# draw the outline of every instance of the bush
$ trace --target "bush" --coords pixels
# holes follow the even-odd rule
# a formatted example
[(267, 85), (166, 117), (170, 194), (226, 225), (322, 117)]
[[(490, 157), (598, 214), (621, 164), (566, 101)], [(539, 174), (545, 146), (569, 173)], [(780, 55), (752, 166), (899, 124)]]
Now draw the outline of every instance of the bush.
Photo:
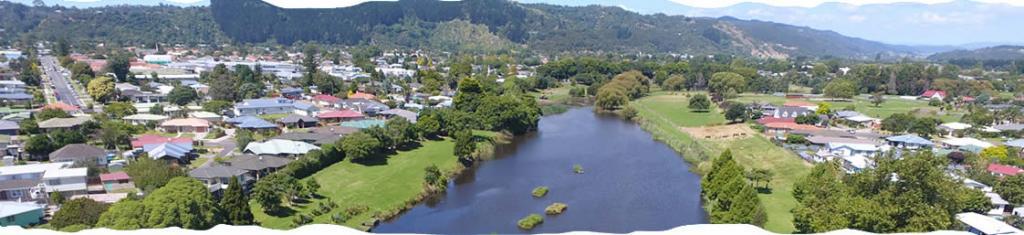
[(584, 171), (581, 165), (577, 164), (573, 166), (573, 172), (577, 174), (583, 174), (584, 172)]
[(711, 104), (709, 99), (706, 95), (702, 94), (698, 94), (690, 98), (689, 101), (688, 108), (696, 112), (709, 112)]
[(300, 214), (294, 218), (293, 219), (292, 221), (295, 226), (299, 226), (307, 224), (311, 222), (312, 222), (313, 218), (312, 216), (304, 214)]
[(787, 135), (786, 138), (786, 143), (791, 144), (806, 144), (809, 142), (808, 141), (804, 136), (798, 135)]
[(517, 222), (518, 227), (521, 229), (527, 230), (532, 229), (543, 222), (543, 218), (541, 215), (537, 214), (531, 214), (521, 219)]
[(563, 213), (567, 208), (567, 205), (563, 203), (554, 203), (545, 208), (545, 212), (546, 214), (551, 215), (555, 215)]
[(638, 116), (638, 112), (633, 106), (629, 105), (627, 106), (626, 106), (620, 111), (623, 118), (627, 120), (631, 120), (636, 117)]
[(72, 225), (64, 227), (59, 230), (62, 232), (70, 232), (72, 233), (81, 231), (87, 229), (91, 228), (90, 226), (81, 224), (74, 224), (76, 225)]
[(548, 192), (549, 191), (548, 187), (544, 186), (538, 186), (540, 187), (536, 187), (532, 192), (532, 195), (535, 197), (541, 197), (545, 196)]

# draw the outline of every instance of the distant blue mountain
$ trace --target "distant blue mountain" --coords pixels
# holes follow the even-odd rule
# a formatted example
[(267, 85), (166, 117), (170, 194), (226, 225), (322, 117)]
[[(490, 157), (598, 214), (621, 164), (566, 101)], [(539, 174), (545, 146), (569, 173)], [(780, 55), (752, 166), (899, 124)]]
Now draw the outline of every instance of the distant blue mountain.
[[(44, 3), (49, 6), (58, 5), (68, 7), (88, 8), (93, 7), (98, 7), (114, 5), (145, 5), (149, 6), (165, 4), (163, 5), (190, 6), (205, 6), (209, 5), (209, 0), (200, 0), (190, 3), (185, 3), (191, 1), (184, 1), (156, 0), (43, 0)], [(32, 5), (35, 0), (8, 0), (6, 1), (22, 3), (28, 5)]]

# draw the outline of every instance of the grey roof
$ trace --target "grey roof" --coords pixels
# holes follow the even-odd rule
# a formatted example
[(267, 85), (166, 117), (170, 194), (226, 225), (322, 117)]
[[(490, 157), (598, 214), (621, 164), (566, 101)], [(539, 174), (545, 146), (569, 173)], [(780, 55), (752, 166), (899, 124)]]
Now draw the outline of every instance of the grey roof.
[(821, 129), (819, 130), (793, 130), (788, 133), (798, 135), (816, 136), (833, 137), (856, 138), (857, 136), (853, 133), (848, 132), (840, 130)]
[(342, 135), (330, 133), (314, 133), (291, 132), (289, 133), (284, 133), (271, 139), (282, 139), (287, 140), (300, 141), (310, 143), (317, 145), (321, 145), (329, 143), (333, 143), (342, 137)]
[(252, 171), (257, 171), (272, 168), (278, 168), (286, 166), (289, 163), (293, 161), (293, 159), (284, 157), (266, 156), (242, 155), (227, 160), (227, 165), (234, 168)]
[(49, 154), (49, 159), (54, 162), (65, 161), (72, 161), (93, 160), (107, 155), (106, 150), (87, 144), (69, 144)]
[(240, 128), (255, 129), (262, 129), (275, 128), (278, 126), (273, 123), (267, 121), (253, 116), (241, 116), (233, 118), (227, 120), (228, 123), (232, 123), (236, 125)]
[(308, 122), (318, 122), (318, 118), (314, 117), (307, 116), (295, 114), (289, 114), (288, 116), (278, 119), (278, 122), (285, 123), (289, 123)]
[(856, 144), (878, 144), (876, 141), (864, 139), (844, 138), (836, 137), (812, 136), (805, 139), (814, 144), (820, 144), (822, 145), (830, 143)]
[(196, 178), (202, 179), (223, 178), (235, 176), (240, 176), (248, 172), (245, 170), (233, 167), (216, 164), (212, 164), (207, 166), (194, 169), (189, 172), (189, 176)]
[(345, 135), (354, 133), (359, 131), (360, 129), (352, 127), (336, 126), (325, 126), (321, 127), (311, 128), (312, 133), (327, 133), (341, 135)]
[(18, 123), (13, 121), (4, 120), (0, 120), (0, 130), (16, 130), (20, 129), (20, 127)]
[(302, 93), (303, 91), (303, 89), (290, 87), (285, 87), (287, 88), (283, 88), (279, 91), (282, 93)]
[(38, 127), (43, 129), (58, 128), (66, 128), (78, 126), (83, 124), (91, 119), (91, 117), (72, 117), (70, 118), (52, 118), (38, 123)]
[(844, 110), (845, 111), (840, 111), (836, 113), (836, 116), (842, 118), (857, 116), (858, 116), (862, 115), (858, 112), (854, 111)]
[(402, 109), (392, 109), (381, 112), (381, 114), (390, 115), (401, 117), (406, 119), (410, 122), (412, 123), (416, 123), (418, 114), (415, 112), (410, 111)]
[(341, 102), (345, 108), (354, 108), (365, 113), (368, 112), (372, 113), (384, 111), (389, 109), (388, 105), (375, 101), (366, 99), (358, 98), (354, 98), (350, 99), (346, 99)]
[(33, 96), (25, 93), (3, 93), (5, 94), (0, 94), (0, 99), (5, 100), (29, 100), (33, 99)]
[(1004, 145), (1009, 146), (1021, 148), (1024, 148), (1024, 139), (1017, 139), (1009, 141), (1008, 141), (1004, 143)]
[(1001, 125), (997, 125), (993, 126), (993, 128), (1001, 131), (1017, 131), (1024, 130), (1024, 124), (999, 124)]
[(929, 140), (913, 134), (906, 134), (908, 135), (893, 136), (885, 138), (889, 141), (894, 142), (898, 142), (911, 144), (927, 146), (934, 146), (933, 142)]
[(9, 180), (0, 180), (0, 191), (14, 189), (21, 189), (34, 187), (40, 184), (42, 182), (38, 179), (11, 179)]

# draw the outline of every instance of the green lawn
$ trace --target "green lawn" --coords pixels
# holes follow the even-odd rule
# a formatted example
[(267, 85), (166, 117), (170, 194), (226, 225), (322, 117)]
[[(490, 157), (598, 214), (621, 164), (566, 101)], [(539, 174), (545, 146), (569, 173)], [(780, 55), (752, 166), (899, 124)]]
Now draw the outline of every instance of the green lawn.
[[(816, 103), (826, 102), (831, 104), (833, 109), (840, 110), (852, 105), (856, 111), (871, 117), (882, 119), (896, 113), (905, 113), (920, 109), (935, 112), (941, 120), (947, 122), (958, 121), (963, 114), (959, 111), (947, 112), (940, 111), (939, 107), (933, 107), (928, 105), (928, 101), (920, 100), (911, 100), (901, 99), (895, 96), (885, 96), (885, 102), (876, 107), (867, 96), (862, 95), (856, 97), (851, 101), (818, 101), (807, 99), (791, 99), (794, 100)], [(768, 103), (776, 105), (782, 105), (788, 100), (784, 97), (764, 94), (758, 94), (746, 93), (732, 100), (743, 103), (751, 103), (755, 102)]]
[[(375, 213), (383, 213), (405, 208), (408, 202), (418, 197), (424, 189), (424, 168), (431, 165), (437, 165), (444, 171), (449, 172), (460, 166), (453, 154), (454, 143), (449, 140), (423, 142), (423, 146), (411, 151), (400, 152), (389, 157), (386, 164), (369, 166), (353, 163), (347, 160), (328, 167), (312, 176), (321, 186), (319, 194), (332, 200), (339, 205), (331, 212), (314, 218), (314, 223), (331, 223), (331, 216), (348, 208), (360, 205), (369, 207), (369, 211), (358, 215), (348, 220), (344, 225), (358, 229), (367, 229), (361, 224), (371, 220)], [(315, 202), (295, 208), (298, 212), (286, 217), (275, 217), (263, 213), (256, 204), (252, 204), (254, 217), (265, 227), (281, 229), (291, 227), (292, 217), (300, 213), (306, 213), (314, 207)]]
[(189, 167), (192, 169), (198, 168), (208, 161), (209, 161), (209, 158), (199, 157), (190, 162)]
[(768, 219), (765, 228), (771, 232), (785, 233), (794, 232), (791, 210), (797, 205), (792, 195), (792, 184), (809, 171), (810, 165), (790, 152), (774, 145), (762, 136), (758, 136), (729, 140), (699, 140), (682, 131), (680, 127), (721, 124), (725, 120), (718, 112), (704, 113), (693, 113), (685, 109), (686, 97), (662, 93), (633, 102), (643, 120), (641, 125), (656, 138), (683, 153), (683, 157), (695, 167), (695, 171), (699, 173), (706, 172), (710, 167), (711, 156), (716, 156), (726, 149), (731, 149), (736, 160), (747, 169), (770, 169), (775, 175), (771, 183), (771, 193), (759, 195), (768, 214)]
[(632, 103), (641, 113), (648, 112), (649, 115), (652, 112), (660, 114), (677, 126), (690, 127), (721, 124), (726, 121), (724, 117), (717, 108), (709, 112), (692, 112), (688, 107), (688, 99), (685, 95), (660, 92), (653, 95), (637, 100)]
[(290, 114), (286, 113), (281, 113), (283, 114), (270, 114), (258, 115), (259, 118), (272, 122), (274, 122), (279, 119), (282, 118), (286, 117)]

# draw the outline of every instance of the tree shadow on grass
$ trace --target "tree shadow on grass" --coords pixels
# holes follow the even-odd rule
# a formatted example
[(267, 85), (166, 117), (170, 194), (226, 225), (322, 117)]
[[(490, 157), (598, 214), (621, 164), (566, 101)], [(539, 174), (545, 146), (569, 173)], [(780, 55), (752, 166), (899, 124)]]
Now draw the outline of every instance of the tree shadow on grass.
[(420, 142), (413, 142), (405, 145), (399, 146), (398, 145), (397, 151), (409, 151), (417, 149), (423, 146)]
[(758, 187), (756, 188), (759, 194), (771, 194), (773, 191), (773, 189), (766, 187)]
[(292, 215), (296, 213), (297, 211), (289, 207), (282, 207), (276, 210), (265, 212), (269, 215), (276, 217), (287, 217)]
[(384, 154), (376, 154), (376, 155), (366, 158), (357, 160), (353, 159), (352, 162), (358, 164), (365, 166), (376, 166), (387, 165), (388, 163), (388, 156)]

